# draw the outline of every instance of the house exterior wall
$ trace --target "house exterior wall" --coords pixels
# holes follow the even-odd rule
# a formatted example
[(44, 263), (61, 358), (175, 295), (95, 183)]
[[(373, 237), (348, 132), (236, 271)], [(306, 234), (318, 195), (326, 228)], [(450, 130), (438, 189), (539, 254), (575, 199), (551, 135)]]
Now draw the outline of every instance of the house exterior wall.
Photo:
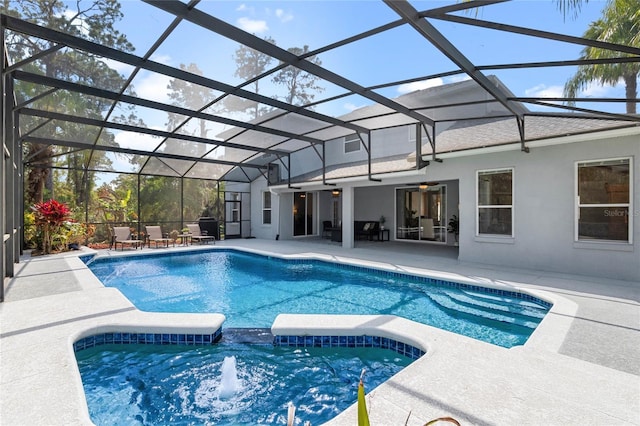
[[(449, 220), (455, 215), (458, 219), (460, 215), (459, 208), (460, 201), (459, 198), (459, 180), (450, 180), (441, 182), (446, 185), (447, 194), (447, 198), (446, 213), (447, 217), (445, 221), (444, 220), (444, 225), (448, 227)], [(458, 243), (454, 234), (447, 233), (447, 245), (454, 245)]]
[[(428, 167), (432, 178), (458, 176), (460, 184), (460, 239), (459, 260), (464, 261), (596, 276), (627, 280), (640, 280), (640, 264), (638, 250), (640, 242), (640, 190), (638, 161), (640, 157), (640, 144), (636, 135), (621, 138), (534, 148), (527, 154), (517, 151), (471, 156), (445, 160), (442, 164), (434, 163)], [(632, 225), (633, 244), (593, 242), (575, 242), (575, 161), (606, 159), (632, 156), (632, 202), (630, 218)], [(476, 171), (487, 169), (497, 169), (513, 167), (514, 191), (513, 195), (514, 211), (514, 238), (476, 237)]]
[[(308, 148), (297, 151), (291, 154), (291, 162), (289, 166), (291, 175), (293, 177), (309, 172), (311, 170), (317, 170), (322, 168), (322, 161), (315, 150), (309, 146)], [(282, 178), (286, 180), (287, 178), (287, 172), (285, 167), (281, 167)], [(285, 160), (284, 165), (288, 164)]]
[[(450, 85), (431, 89), (421, 92), (415, 92), (398, 98), (401, 103), (403, 98), (412, 99), (404, 101), (411, 105), (413, 102), (424, 107), (438, 105), (445, 103), (469, 102), (475, 100), (487, 100), (492, 99), (485, 90), (476, 84), (468, 84)], [(371, 155), (373, 159), (402, 154), (408, 154), (416, 151), (415, 138), (415, 125), (408, 125), (377, 130), (371, 133)], [(474, 116), (487, 117), (506, 113), (505, 108), (497, 102), (482, 104), (460, 105), (455, 107), (430, 110), (430, 116), (439, 121), (435, 133), (440, 133), (453, 125), (456, 121), (443, 121), (452, 120), (464, 116)], [(327, 165), (331, 165), (368, 160), (367, 151), (362, 147), (358, 152), (344, 153), (344, 137), (327, 142), (325, 156)], [(422, 139), (423, 145), (427, 139)]]
[[(371, 132), (371, 155), (373, 159), (386, 157), (399, 154), (407, 154), (415, 151), (415, 141), (409, 141), (409, 125), (395, 128), (378, 130)], [(344, 153), (344, 137), (326, 142), (326, 162), (327, 166), (361, 161), (365, 161), (369, 158), (366, 149), (361, 146), (359, 151)], [(363, 136), (365, 144), (368, 144), (367, 138)]]
[(251, 219), (251, 236), (263, 239), (275, 239), (278, 234), (279, 228), (279, 221), (281, 204), (280, 199), (283, 196), (271, 192), (271, 224), (263, 224), (263, 191), (269, 191), (266, 178), (260, 178), (251, 183), (251, 206), (253, 206), (250, 213)]
[[(529, 154), (522, 152), (513, 144), (510, 149), (499, 147), (442, 155), (443, 163), (432, 161), (426, 170), (409, 170), (383, 177), (381, 182), (372, 182), (363, 177), (345, 179), (337, 185), (344, 190), (353, 189), (353, 214), (346, 215), (348, 205), (343, 205), (342, 220), (377, 221), (383, 214), (387, 219), (386, 225), (390, 230), (390, 238), (394, 240), (395, 208), (395, 188), (417, 184), (421, 181), (436, 181), (447, 185), (447, 200), (446, 225), (453, 214), (459, 217), (459, 260), (470, 262), (596, 276), (627, 280), (640, 280), (640, 138), (627, 132), (618, 132), (629, 136), (611, 136), (613, 131), (601, 135), (589, 134), (564, 140), (531, 142)], [(632, 157), (631, 186), (632, 195), (630, 213), (631, 244), (623, 243), (576, 241), (576, 162), (619, 158)], [(478, 170), (513, 169), (513, 237), (479, 236), (476, 229), (477, 215), (476, 199)], [(372, 133), (371, 158), (414, 154), (416, 147), (415, 139), (409, 136), (411, 125), (378, 130)], [(350, 153), (344, 153), (344, 137), (325, 143), (326, 166), (366, 161), (368, 156), (365, 149)], [(293, 177), (318, 170), (323, 166), (317, 151), (306, 149), (292, 154), (291, 172)], [(292, 239), (292, 194), (285, 189), (273, 206), (281, 206), (279, 238)], [(304, 188), (319, 190), (317, 217), (318, 230), (322, 221), (331, 219), (331, 199), (326, 187), (317, 182)], [(448, 102), (476, 99), (483, 94), (462, 91), (446, 93)], [(501, 111), (493, 104), (464, 106), (474, 110), (476, 116), (488, 116)], [(254, 230), (254, 235), (273, 238), (277, 231), (266, 229)], [(453, 110), (439, 112), (439, 120), (461, 112)], [(251, 219), (261, 223), (261, 209), (257, 208)], [(454, 121), (438, 124), (438, 131), (442, 131)], [(447, 244), (455, 244), (454, 236), (449, 234)], [(433, 105), (439, 103), (438, 96), (433, 96)], [(266, 186), (263, 179), (258, 179), (262, 188)], [(253, 206), (261, 206), (261, 201), (254, 201)]]
[(378, 221), (381, 215), (384, 215), (387, 220), (386, 227), (391, 226), (394, 215), (394, 187), (390, 186), (368, 186), (370, 187), (355, 188), (354, 193), (354, 221)]
[[(385, 179), (380, 183), (364, 180), (345, 184), (354, 188), (353, 220), (377, 220), (384, 214), (394, 239), (393, 225), (395, 221), (395, 188), (417, 183), (422, 180), (436, 181), (447, 185), (447, 222), (451, 215), (457, 213), (460, 221), (459, 260), (501, 266), (560, 272), (636, 281), (640, 279), (640, 264), (638, 250), (640, 242), (640, 144), (637, 135), (546, 146), (537, 146), (533, 143), (529, 154), (516, 150), (445, 158), (442, 163), (433, 162), (425, 169), (427, 178), (418, 176)], [(630, 214), (632, 243), (575, 242), (576, 162), (581, 161), (610, 159), (620, 157), (632, 157), (632, 196)], [(476, 175), (478, 170), (513, 168), (513, 204), (514, 210), (513, 237), (476, 236)], [(282, 209), (280, 220), (280, 239), (292, 239), (292, 193), (282, 193), (279, 197), (274, 194), (274, 229), (254, 230), (254, 236), (274, 239), (276, 218), (275, 205)], [(330, 218), (330, 193), (319, 191), (318, 223)], [(252, 187), (259, 197), (267, 182), (260, 178)], [(257, 208), (252, 218), (256, 223), (261, 223), (261, 209)], [(455, 239), (449, 234), (448, 243), (453, 244)], [(261, 202), (253, 201), (253, 206), (261, 206)]]

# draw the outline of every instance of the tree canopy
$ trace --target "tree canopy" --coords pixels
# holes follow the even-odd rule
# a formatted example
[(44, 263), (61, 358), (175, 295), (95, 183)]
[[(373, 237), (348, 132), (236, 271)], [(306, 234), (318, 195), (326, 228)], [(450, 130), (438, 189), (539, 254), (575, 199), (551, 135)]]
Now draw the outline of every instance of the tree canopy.
[[(115, 23), (123, 17), (117, 0), (98, 0), (69, 3), (56, 0), (18, 0), (2, 3), (0, 11), (46, 27), (76, 36), (127, 52), (133, 50), (132, 44), (115, 28)], [(18, 34), (11, 34), (5, 38), (9, 57), (17, 61), (26, 56), (34, 56), (49, 51), (37, 61), (32, 61), (26, 68), (32, 72), (82, 84), (118, 91), (124, 86), (125, 78), (98, 57), (84, 54), (71, 49), (53, 49), (50, 42), (31, 37), (24, 37)], [(25, 144), (25, 161), (27, 165), (27, 176), (26, 203), (42, 202), (47, 190), (49, 197), (53, 189), (51, 166), (66, 167), (72, 170), (67, 178), (73, 189), (74, 199), (69, 201), (75, 206), (86, 200), (93, 187), (94, 182), (91, 165), (109, 166), (109, 161), (104, 154), (89, 151), (75, 150), (38, 144)], [(110, 111), (111, 103), (98, 98), (74, 94), (67, 91), (58, 90), (46, 96), (40, 96), (39, 89), (35, 85), (18, 82), (14, 89), (19, 102), (25, 102), (42, 110), (64, 109), (71, 114), (81, 111), (83, 115), (92, 118), (102, 117)], [(42, 126), (42, 131), (54, 132), (60, 139), (115, 145), (114, 135), (104, 130), (91, 135), (83, 126), (72, 123), (42, 123), (42, 120), (24, 118), (21, 124), (26, 129)], [(119, 115), (111, 118), (123, 122), (135, 120), (130, 111), (120, 111)]]
[[(582, 36), (589, 39), (626, 45), (640, 48), (640, 0), (610, 0), (604, 9), (601, 18), (593, 22)], [(640, 71), (640, 62), (585, 65), (579, 66), (575, 75), (566, 82), (564, 89), (565, 97), (576, 97), (578, 93), (594, 82), (604, 85), (617, 85), (621, 80), (625, 83), (626, 112), (630, 114), (636, 114), (637, 82)], [(630, 57), (630, 54), (588, 46), (582, 50), (581, 59), (601, 59)]]

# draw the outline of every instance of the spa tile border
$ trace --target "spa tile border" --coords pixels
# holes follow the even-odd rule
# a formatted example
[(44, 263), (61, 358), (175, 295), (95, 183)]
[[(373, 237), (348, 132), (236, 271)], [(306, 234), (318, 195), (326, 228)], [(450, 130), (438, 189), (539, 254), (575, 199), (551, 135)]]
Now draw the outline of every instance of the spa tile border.
[(117, 332), (103, 333), (90, 336), (80, 339), (73, 344), (74, 352), (99, 346), (115, 344), (136, 344), (159, 345), (174, 345), (197, 346), (211, 345), (219, 341), (222, 336), (222, 329), (218, 329), (215, 333), (211, 334), (177, 333), (149, 333)]
[[(352, 271), (373, 273), (380, 276), (406, 280), (423, 283), (430, 285), (441, 286), (470, 291), (478, 292), (521, 300), (537, 304), (548, 310), (553, 306), (553, 303), (547, 301), (526, 293), (477, 285), (461, 283), (412, 274), (356, 265), (335, 262), (318, 259), (302, 259), (298, 258), (292, 259), (254, 253), (232, 248), (212, 248), (200, 250), (196, 253), (222, 252), (228, 252), (242, 254), (247, 256), (258, 257), (290, 264), (312, 265), (316, 264), (329, 266)], [(138, 254), (146, 258), (170, 256), (184, 256), (193, 255), (195, 252), (185, 251), (177, 252), (145, 254)], [(110, 262), (129, 261), (129, 256), (124, 257), (101, 257), (100, 260), (106, 259)], [(79, 257), (87, 265), (92, 262), (95, 255), (88, 255)]]
[[(214, 334), (201, 334), (149, 333), (115, 332), (97, 334), (80, 339), (73, 344), (74, 352), (80, 351), (104, 345), (133, 344), (201, 346), (216, 344), (222, 337), (222, 329), (218, 329)], [(273, 342), (274, 346), (287, 347), (315, 347), (324, 348), (333, 347), (356, 348), (373, 348), (388, 349), (414, 360), (423, 356), (426, 352), (416, 347), (390, 338), (375, 336), (279, 336), (274, 336)]]
[(286, 347), (319, 347), (323, 348), (332, 347), (361, 348), (374, 348), (389, 349), (413, 360), (415, 360), (423, 356), (426, 352), (421, 349), (405, 343), (389, 338), (384, 337), (363, 335), (359, 336), (314, 336), (276, 335), (274, 338), (274, 345)]

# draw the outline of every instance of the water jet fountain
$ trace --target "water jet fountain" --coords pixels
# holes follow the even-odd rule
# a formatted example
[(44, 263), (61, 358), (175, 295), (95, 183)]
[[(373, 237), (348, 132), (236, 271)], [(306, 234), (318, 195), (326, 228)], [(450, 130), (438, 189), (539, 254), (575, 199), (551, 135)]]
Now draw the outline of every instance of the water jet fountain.
[(239, 383), (237, 375), (236, 360), (235, 356), (225, 356), (221, 369), (221, 381), (218, 394), (220, 399), (226, 399), (235, 395), (239, 388)]

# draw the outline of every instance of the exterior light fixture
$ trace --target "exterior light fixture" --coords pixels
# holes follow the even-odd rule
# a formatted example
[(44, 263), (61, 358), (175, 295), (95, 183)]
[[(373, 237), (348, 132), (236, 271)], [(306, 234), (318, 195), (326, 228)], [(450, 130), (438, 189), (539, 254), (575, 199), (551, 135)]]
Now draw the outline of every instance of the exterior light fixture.
[(431, 186), (435, 186), (439, 184), (439, 182), (422, 182), (419, 184), (419, 188), (421, 191), (425, 191)]
[(340, 190), (336, 189), (334, 189), (333, 191), (332, 189), (332, 194), (334, 197), (338, 197), (340, 194)]

